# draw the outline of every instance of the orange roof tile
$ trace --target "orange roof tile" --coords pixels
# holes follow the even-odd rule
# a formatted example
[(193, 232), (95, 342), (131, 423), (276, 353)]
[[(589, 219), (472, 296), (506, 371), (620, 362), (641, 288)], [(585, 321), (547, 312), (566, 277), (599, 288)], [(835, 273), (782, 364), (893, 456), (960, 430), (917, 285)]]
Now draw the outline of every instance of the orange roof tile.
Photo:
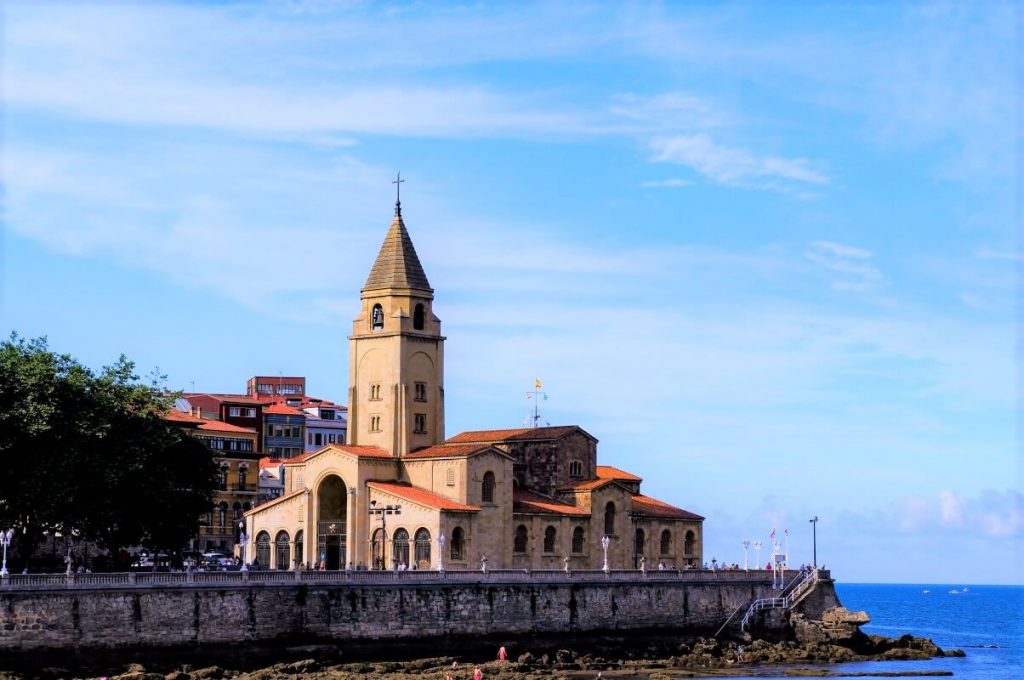
[(588, 480), (567, 483), (560, 488), (560, 490), (571, 491), (591, 491), (605, 486), (611, 484), (616, 483), (617, 480), (609, 478), (602, 479)]
[(476, 512), (481, 509), (476, 506), (463, 504), (441, 495), (405, 484), (386, 482), (368, 482), (368, 486), (420, 505), (431, 508), (445, 511)]
[(303, 416), (307, 415), (303, 411), (280, 403), (276, 403), (264, 408), (264, 413), (267, 414), (284, 415)]
[(283, 464), (287, 465), (291, 465), (303, 463), (311, 454), (301, 454), (292, 458), (280, 459)]
[(671, 505), (657, 499), (637, 494), (632, 496), (632, 514), (658, 518), (673, 519), (702, 520), (706, 518), (696, 514)]
[(528, 513), (551, 514), (589, 517), (590, 513), (586, 510), (533, 492), (518, 489), (513, 491), (513, 513)]
[(172, 408), (162, 414), (162, 419), (175, 423), (195, 425), (198, 426), (205, 422), (204, 419), (197, 417), (174, 408)]
[(261, 402), (257, 399), (247, 395), (220, 393), (185, 393), (182, 395), (185, 399), (202, 398), (206, 398), (220, 402), (236, 404), (241, 404), (260, 405)]
[(446, 458), (451, 457), (466, 457), (491, 449), (491, 445), (487, 444), (443, 444), (423, 449), (404, 455), (402, 459)]
[(238, 426), (221, 421), (203, 419), (202, 423), (198, 427), (199, 430), (231, 433), (241, 433), (255, 435), (256, 429)]
[(577, 426), (549, 426), (551, 427), (509, 429), (499, 430), (470, 431), (461, 433), (447, 440), (447, 443), (474, 443), (514, 441), (544, 440), (560, 438), (575, 431), (587, 433)]
[(288, 461), (285, 459), (268, 457), (264, 457), (259, 460), (259, 467), (260, 469), (272, 467), (276, 467)]
[(339, 445), (335, 444), (327, 447), (341, 450), (361, 458), (393, 458), (392, 454), (384, 449), (374, 446), (352, 445)]
[(596, 469), (598, 479), (609, 479), (633, 482), (642, 482), (642, 478), (640, 477), (612, 466), (598, 465)]

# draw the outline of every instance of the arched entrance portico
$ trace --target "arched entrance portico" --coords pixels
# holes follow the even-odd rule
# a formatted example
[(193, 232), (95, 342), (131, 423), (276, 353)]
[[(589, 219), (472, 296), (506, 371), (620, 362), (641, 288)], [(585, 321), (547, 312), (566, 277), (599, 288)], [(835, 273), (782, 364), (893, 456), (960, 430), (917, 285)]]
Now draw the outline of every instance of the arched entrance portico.
[(334, 570), (344, 568), (347, 552), (347, 488), (343, 480), (338, 475), (329, 475), (320, 483), (317, 493), (318, 514), (317, 519), (317, 550), (316, 561), (325, 563), (327, 569)]

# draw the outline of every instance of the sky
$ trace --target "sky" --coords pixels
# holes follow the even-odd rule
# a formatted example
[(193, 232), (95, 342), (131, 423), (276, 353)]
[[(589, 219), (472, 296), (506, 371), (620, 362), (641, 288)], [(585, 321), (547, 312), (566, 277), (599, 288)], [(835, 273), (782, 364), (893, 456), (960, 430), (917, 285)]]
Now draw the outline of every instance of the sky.
[(535, 377), (544, 383), (542, 423), (579, 425), (599, 439), (599, 461), (640, 474), (644, 492), (705, 516), (705, 558), (744, 564), (743, 541), (787, 535), (793, 564), (812, 561), (811, 517), (817, 516), (817, 558), (844, 582), (1024, 583), (1024, 492), (1016, 394), (1021, 383), (1016, 305), (1020, 271), (1021, 15), (1019, 4), (984, 3), (388, 3), (336, 2), (200, 3), (5, 3), (2, 13), (2, 284), (0, 330), (37, 337), (97, 368), (126, 353), (144, 374), (159, 369), (171, 389), (240, 392), (253, 374), (305, 375), (311, 394), (343, 402), (347, 392), (347, 337), (359, 309), (358, 294), (393, 215), (395, 173), (401, 171), (403, 216), (432, 285), (446, 337), (446, 432), (524, 426)]

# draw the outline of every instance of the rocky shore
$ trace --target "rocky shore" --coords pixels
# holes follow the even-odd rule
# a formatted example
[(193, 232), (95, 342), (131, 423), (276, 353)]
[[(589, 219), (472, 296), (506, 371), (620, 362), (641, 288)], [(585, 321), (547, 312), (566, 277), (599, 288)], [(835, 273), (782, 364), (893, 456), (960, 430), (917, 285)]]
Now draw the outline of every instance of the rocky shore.
[[(508, 661), (477, 663), (472, 659), (447, 656), (403, 661), (372, 661), (344, 662), (331, 647), (316, 648), (310, 657), (247, 670), (218, 666), (195, 668), (185, 666), (171, 670), (135, 663), (113, 670), (104, 676), (92, 676), (92, 680), (272, 680), (444, 680), (449, 673), (453, 680), (470, 680), (478, 667), (486, 680), (518, 680), (634, 678), (638, 680), (669, 680), (674, 678), (737, 675), (757, 676), (764, 666), (791, 666), (774, 675), (834, 677), (842, 676), (820, 665), (864, 660), (921, 660), (943, 656), (964, 656), (961, 650), (944, 651), (928, 639), (906, 635), (897, 639), (859, 633), (839, 643), (822, 641), (799, 642), (754, 640), (748, 643), (707, 639), (684, 641), (661, 640), (647, 645), (616, 649), (610, 646), (605, 653), (585, 652), (567, 648), (544, 654), (512, 648)], [(56, 667), (23, 674), (0, 674), (0, 680), (51, 680), (86, 676)], [(946, 672), (890, 672), (891, 676), (950, 675)]]

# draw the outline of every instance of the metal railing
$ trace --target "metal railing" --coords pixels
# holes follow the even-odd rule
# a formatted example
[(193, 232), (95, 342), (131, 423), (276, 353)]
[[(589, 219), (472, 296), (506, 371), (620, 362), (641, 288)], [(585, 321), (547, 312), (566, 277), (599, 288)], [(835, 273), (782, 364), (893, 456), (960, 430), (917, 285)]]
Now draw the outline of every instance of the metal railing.
[[(521, 583), (606, 583), (610, 582), (623, 583), (661, 582), (670, 583), (765, 583), (771, 583), (770, 571), (673, 570), (657, 571), (625, 570), (569, 570), (491, 569), (485, 572), (478, 570), (453, 570), (439, 571), (417, 570), (398, 571), (366, 570), (280, 570), (92, 573), (12, 574), (0, 580), (0, 590), (27, 589), (106, 588), (176, 586), (212, 587), (259, 585), (284, 585), (302, 583), (327, 585), (394, 584)], [(795, 587), (788, 596), (794, 597), (799, 594)], [(800, 576), (799, 572), (786, 572), (793, 575), (795, 581)]]
[(798, 573), (788, 586), (784, 587), (779, 597), (757, 599), (750, 605), (741, 621), (740, 629), (744, 633), (750, 620), (756, 612), (765, 609), (773, 609), (780, 608), (788, 610), (797, 604), (813, 590), (819, 580), (821, 570), (811, 568), (808, 572)]

